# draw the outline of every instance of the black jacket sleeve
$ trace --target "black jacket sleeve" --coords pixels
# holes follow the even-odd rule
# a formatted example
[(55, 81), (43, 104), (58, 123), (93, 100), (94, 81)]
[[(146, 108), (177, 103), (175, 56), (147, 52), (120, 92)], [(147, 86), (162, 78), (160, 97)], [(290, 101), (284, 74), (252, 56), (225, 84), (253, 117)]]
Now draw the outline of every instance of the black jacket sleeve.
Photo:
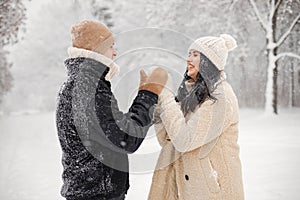
[(143, 141), (146, 135), (149, 128), (152, 124), (154, 107), (158, 100), (158, 96), (151, 92), (143, 90), (139, 91), (130, 108), (128, 112), (124, 113), (119, 110), (117, 101), (114, 96), (112, 92), (110, 87), (110, 83), (102, 79), (98, 84), (95, 100), (96, 112), (97, 117), (101, 128), (106, 137), (117, 147), (123, 149), (128, 153), (132, 153), (137, 150)]

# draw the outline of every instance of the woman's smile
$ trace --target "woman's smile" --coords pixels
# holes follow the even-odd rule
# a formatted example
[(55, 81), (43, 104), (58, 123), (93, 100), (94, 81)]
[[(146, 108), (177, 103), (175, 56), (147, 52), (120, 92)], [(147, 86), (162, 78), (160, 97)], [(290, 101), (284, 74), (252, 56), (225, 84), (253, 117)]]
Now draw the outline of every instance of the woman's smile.
[(186, 61), (187, 63), (187, 68), (188, 72), (187, 75), (191, 77), (191, 78), (195, 80), (197, 75), (199, 71), (200, 56), (200, 52), (194, 50), (190, 50), (189, 53), (189, 55)]

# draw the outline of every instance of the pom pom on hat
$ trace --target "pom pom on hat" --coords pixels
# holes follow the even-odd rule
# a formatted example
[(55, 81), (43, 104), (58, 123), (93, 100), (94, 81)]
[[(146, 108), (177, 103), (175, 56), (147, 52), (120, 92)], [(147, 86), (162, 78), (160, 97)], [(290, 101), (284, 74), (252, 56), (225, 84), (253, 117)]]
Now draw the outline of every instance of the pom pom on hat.
[(231, 35), (225, 34), (221, 34), (220, 37), (224, 39), (226, 47), (227, 47), (229, 51), (231, 51), (237, 47), (237, 45), (236, 41)]
[(215, 37), (211, 36), (203, 37), (199, 38), (193, 42), (189, 48), (189, 50), (193, 49), (200, 52), (206, 56), (211, 62), (215, 64), (216, 67), (220, 70), (224, 70), (224, 67), (226, 63), (228, 55), (228, 52), (232, 50), (237, 47), (237, 44), (235, 39), (231, 36), (227, 34), (221, 34), (220, 37)]

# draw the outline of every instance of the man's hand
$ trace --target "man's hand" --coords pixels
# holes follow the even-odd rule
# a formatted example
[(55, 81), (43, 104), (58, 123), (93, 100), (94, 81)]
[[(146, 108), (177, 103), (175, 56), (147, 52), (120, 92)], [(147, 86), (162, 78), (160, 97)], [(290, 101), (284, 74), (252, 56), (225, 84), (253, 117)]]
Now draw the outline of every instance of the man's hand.
[(168, 79), (168, 74), (166, 70), (160, 67), (157, 67), (157, 68), (153, 70), (151, 74), (148, 77), (144, 70), (141, 70), (140, 73), (140, 83), (139, 90), (147, 90), (156, 94), (159, 95), (162, 91)]

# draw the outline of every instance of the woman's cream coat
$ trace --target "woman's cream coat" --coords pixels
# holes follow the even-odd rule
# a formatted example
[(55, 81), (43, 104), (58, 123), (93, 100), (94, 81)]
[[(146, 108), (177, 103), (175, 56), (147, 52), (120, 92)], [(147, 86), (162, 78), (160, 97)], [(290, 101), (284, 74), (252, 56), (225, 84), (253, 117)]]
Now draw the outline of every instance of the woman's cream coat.
[(213, 94), (217, 101), (207, 100), (193, 112), (184, 117), (180, 108), (180, 105), (175, 102), (173, 94), (165, 90), (160, 97), (160, 101), (156, 113), (156, 117), (161, 119), (155, 124), (155, 128), (159, 142), (162, 148), (153, 178), (149, 196), (149, 200), (171, 200), (175, 199), (186, 200), (240, 200), (244, 199), (241, 165), (239, 157), (238, 132), (238, 106), (237, 99), (231, 87), (226, 81), (222, 81), (217, 87)]

